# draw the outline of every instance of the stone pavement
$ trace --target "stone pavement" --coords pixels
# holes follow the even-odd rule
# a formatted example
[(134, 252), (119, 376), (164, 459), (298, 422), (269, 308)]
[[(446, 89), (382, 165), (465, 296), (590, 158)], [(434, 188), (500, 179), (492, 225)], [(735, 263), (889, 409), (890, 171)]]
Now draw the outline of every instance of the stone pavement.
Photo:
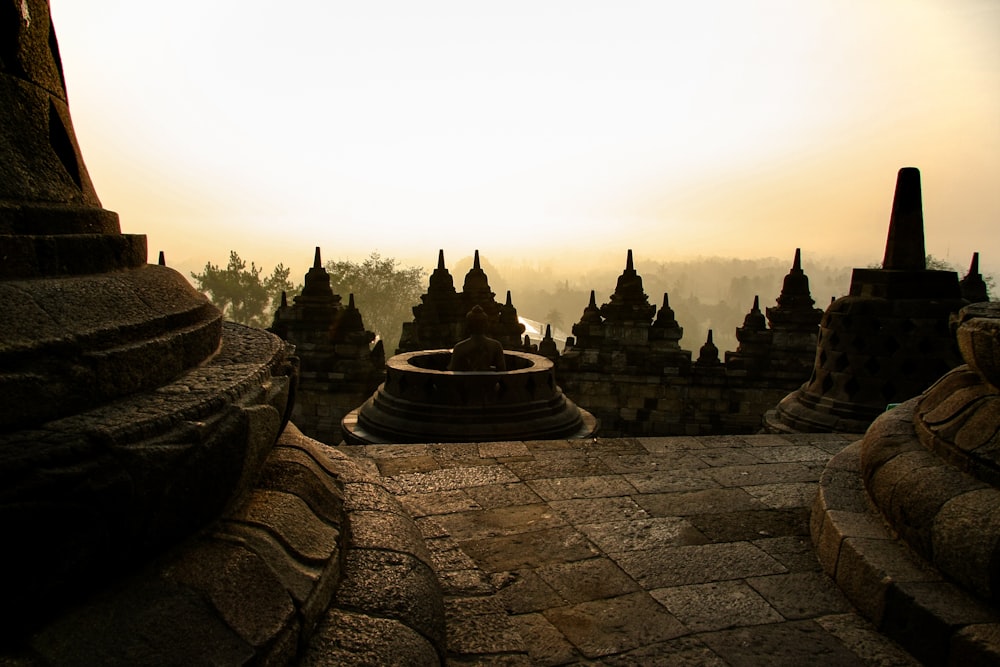
[(422, 532), (443, 589), (449, 665), (506, 665), (913, 665), (913, 658), (859, 616), (819, 566), (809, 535), (809, 512), (825, 462), (856, 438), (847, 435), (788, 435), (646, 438), (345, 447), (340, 449), (397, 496)]

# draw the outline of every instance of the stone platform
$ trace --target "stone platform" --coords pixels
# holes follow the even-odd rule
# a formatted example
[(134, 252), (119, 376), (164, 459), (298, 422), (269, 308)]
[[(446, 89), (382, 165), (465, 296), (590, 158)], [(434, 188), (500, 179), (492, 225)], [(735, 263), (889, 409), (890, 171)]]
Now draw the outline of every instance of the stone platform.
[(419, 528), (443, 589), (448, 665), (913, 665), (919, 663), (862, 617), (823, 571), (809, 535), (810, 513), (826, 463), (856, 438), (845, 434), (782, 435), (537, 441), (425, 445), (378, 445), (340, 448), (373, 480), (379, 480), (406, 508)]

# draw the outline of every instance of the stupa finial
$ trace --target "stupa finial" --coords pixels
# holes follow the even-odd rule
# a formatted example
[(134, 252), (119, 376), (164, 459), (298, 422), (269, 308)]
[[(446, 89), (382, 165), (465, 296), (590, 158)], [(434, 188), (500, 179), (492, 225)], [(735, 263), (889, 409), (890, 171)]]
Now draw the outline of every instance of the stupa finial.
[(894, 195), (884, 259), (882, 268), (888, 270), (926, 270), (926, 258), (924, 238), (920, 173), (916, 167), (904, 167), (899, 170)]

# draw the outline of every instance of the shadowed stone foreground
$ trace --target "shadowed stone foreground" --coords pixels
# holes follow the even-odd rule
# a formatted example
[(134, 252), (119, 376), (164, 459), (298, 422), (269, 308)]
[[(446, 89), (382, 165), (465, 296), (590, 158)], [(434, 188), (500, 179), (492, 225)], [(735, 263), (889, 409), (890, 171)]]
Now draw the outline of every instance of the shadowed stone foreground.
[(809, 514), (819, 478), (830, 457), (850, 443), (852, 436), (829, 434), (536, 441), (424, 445), (380, 445), (345, 449), (361, 467), (378, 476), (416, 520), (442, 584), (447, 625), (447, 654), (450, 664), (773, 665), (911, 665), (917, 662), (863, 619), (822, 571), (809, 537)]

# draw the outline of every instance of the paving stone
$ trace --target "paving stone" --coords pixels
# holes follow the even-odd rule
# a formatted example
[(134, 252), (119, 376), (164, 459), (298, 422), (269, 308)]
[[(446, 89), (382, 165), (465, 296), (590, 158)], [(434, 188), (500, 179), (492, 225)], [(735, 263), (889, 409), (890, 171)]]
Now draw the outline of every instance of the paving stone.
[[(846, 613), (823, 616), (815, 619), (816, 623), (840, 641), (867, 665), (877, 665), (881, 667), (915, 667), (920, 664), (911, 656), (894, 642), (878, 632), (872, 625), (854, 613)], [(957, 664), (973, 664), (971, 663), (954, 663)]]
[(600, 549), (606, 553), (611, 553), (669, 546), (676, 546), (706, 543), (710, 540), (702, 534), (686, 519), (677, 517), (659, 517), (652, 518), (624, 520), (601, 523), (582, 524), (577, 527)]
[(692, 453), (706, 465), (711, 467), (726, 466), (751, 465), (757, 464), (761, 462), (753, 453), (745, 448), (721, 447), (706, 448)]
[(536, 569), (535, 573), (563, 598), (571, 603), (615, 597), (640, 590), (638, 584), (624, 573), (620, 568), (607, 558), (599, 557), (565, 563), (559, 563), (542, 566)]
[(779, 509), (798, 507), (811, 507), (817, 493), (817, 484), (813, 482), (790, 482), (748, 486), (742, 487), (746, 492), (770, 508)]
[(704, 449), (706, 445), (701, 443), (699, 438), (687, 436), (679, 436), (677, 437), (647, 437), (639, 439), (640, 445), (649, 452), (655, 454), (672, 453), (670, 452)]
[(752, 544), (763, 550), (780, 563), (790, 572), (802, 572), (807, 571), (820, 572), (820, 566), (814, 549), (811, 542), (808, 538), (796, 536), (768, 538), (753, 540)]
[(599, 664), (616, 667), (728, 667), (725, 662), (700, 640), (690, 637), (680, 637), (676, 639), (641, 647), (621, 654), (602, 658)]
[(684, 516), (716, 512), (725, 509), (732, 511), (749, 510), (765, 510), (766, 506), (742, 489), (734, 488), (716, 488), (698, 491), (667, 493), (643, 494), (635, 497), (636, 502), (654, 516)]
[(759, 667), (764, 664), (770, 667), (834, 666), (843, 667), (865, 665), (861, 658), (846, 648), (839, 640), (812, 621), (793, 621), (768, 625), (761, 625), (696, 635), (732, 667)]
[(438, 469), (442, 467), (436, 459), (428, 454), (420, 456), (414, 456), (375, 459), (381, 476), (391, 477), (407, 473), (426, 472)]
[(607, 600), (586, 602), (547, 610), (542, 613), (585, 657), (594, 658), (622, 652), (680, 636), (685, 632), (684, 626), (646, 593), (639, 592)]
[(437, 573), (443, 594), (449, 596), (489, 595), (495, 591), (492, 583), (484, 572), (476, 567), (471, 569), (443, 570)]
[(717, 488), (721, 486), (708, 473), (706, 469), (685, 469), (681, 470), (661, 470), (653, 472), (627, 473), (623, 476), (626, 481), (640, 493), (644, 494), (700, 490), (712, 488)]
[(758, 539), (764, 537), (794, 536), (795, 535), (808, 536), (808, 520), (809, 514), (807, 508), (797, 508), (780, 510), (766, 509), (762, 510), (691, 515), (687, 517), (693, 526), (713, 542), (733, 542)]
[(620, 497), (575, 499), (549, 502), (549, 506), (557, 512), (568, 522), (574, 525), (645, 517), (649, 515), (631, 497), (625, 496)]
[(527, 485), (544, 500), (548, 501), (581, 498), (624, 496), (635, 493), (636, 489), (621, 475), (603, 475), (599, 476), (565, 477), (554, 479), (533, 479), (528, 481)]
[(747, 542), (666, 547), (610, 554), (623, 570), (647, 590), (657, 588), (735, 579), (781, 573), (786, 571), (782, 565), (761, 550)]
[(507, 507), (484, 510), (459, 512), (436, 517), (441, 526), (455, 539), (464, 540), (493, 537), (565, 526), (566, 522), (555, 510), (545, 503)]
[(406, 473), (385, 480), (386, 488), (396, 494), (423, 493), (456, 489), (493, 484), (520, 481), (506, 467), (498, 465), (488, 465), (468, 468), (451, 468), (431, 471), (423, 473)]
[(465, 443), (437, 443), (427, 445), (427, 451), (438, 463), (441, 468), (460, 467), (470, 467), (495, 465), (495, 460), (489, 457), (482, 457), (477, 445)]
[(497, 592), (497, 599), (510, 614), (521, 614), (539, 611), (552, 607), (565, 606), (568, 602), (537, 574), (536, 570), (527, 568), (510, 573), (514, 575), (514, 581)]
[(528, 505), (542, 502), (541, 498), (525, 483), (517, 482), (473, 487), (467, 489), (466, 493), (478, 503), (482, 508), (491, 509), (520, 505)]
[(849, 611), (851, 606), (832, 580), (824, 574), (817, 572), (796, 572), (762, 577), (747, 578), (747, 583), (765, 598), (786, 619), (799, 619), (814, 618), (818, 616)]
[(518, 441), (497, 441), (499, 442), (478, 443), (477, 448), (480, 457), (485, 458), (508, 458), (515, 457), (530, 456), (530, 452), (525, 443)]
[(620, 455), (601, 454), (599, 458), (613, 473), (641, 473), (662, 470), (697, 469), (706, 467), (705, 463), (697, 457), (689, 453), (683, 452), (654, 455), (646, 453), (644, 449), (642, 454)]
[(541, 666), (558, 665), (568, 664), (578, 657), (573, 647), (556, 627), (551, 624), (541, 613), (529, 613), (512, 616), (511, 621), (518, 632), (525, 642), (532, 664)]
[(445, 601), (445, 616), (447, 623), (447, 643), (449, 652), (468, 656), (474, 654), (492, 654), (508, 652), (525, 652), (526, 648), (522, 639), (506, 613), (490, 596), (481, 598), (452, 598)]
[(829, 453), (817, 447), (809, 445), (787, 445), (789, 446), (755, 447), (749, 450), (758, 460), (766, 463), (811, 461), (825, 463), (830, 457)]
[(464, 490), (450, 490), (431, 493), (415, 493), (399, 496), (399, 501), (410, 515), (415, 518), (420, 517), (453, 513), (481, 509), (480, 505)]
[(692, 632), (718, 630), (735, 627), (780, 622), (783, 618), (759, 593), (742, 581), (721, 581), (702, 584), (657, 589), (650, 591), (650, 595), (666, 608)]
[(751, 465), (733, 465), (713, 468), (708, 472), (719, 484), (725, 487), (795, 482), (818, 482), (822, 469), (822, 465), (812, 465), (800, 462), (791, 463), (774, 463)]
[(515, 534), (501, 537), (480, 539), (463, 542), (461, 547), (487, 572), (505, 571), (528, 567), (535, 567), (554, 562), (567, 562), (592, 557), (599, 552), (582, 534), (570, 527), (564, 527)]
[(607, 466), (597, 458), (584, 455), (576, 451), (564, 452), (534, 452), (535, 461), (513, 461), (505, 464), (509, 470), (522, 480), (550, 478), (593, 476), (606, 475), (611, 473)]

